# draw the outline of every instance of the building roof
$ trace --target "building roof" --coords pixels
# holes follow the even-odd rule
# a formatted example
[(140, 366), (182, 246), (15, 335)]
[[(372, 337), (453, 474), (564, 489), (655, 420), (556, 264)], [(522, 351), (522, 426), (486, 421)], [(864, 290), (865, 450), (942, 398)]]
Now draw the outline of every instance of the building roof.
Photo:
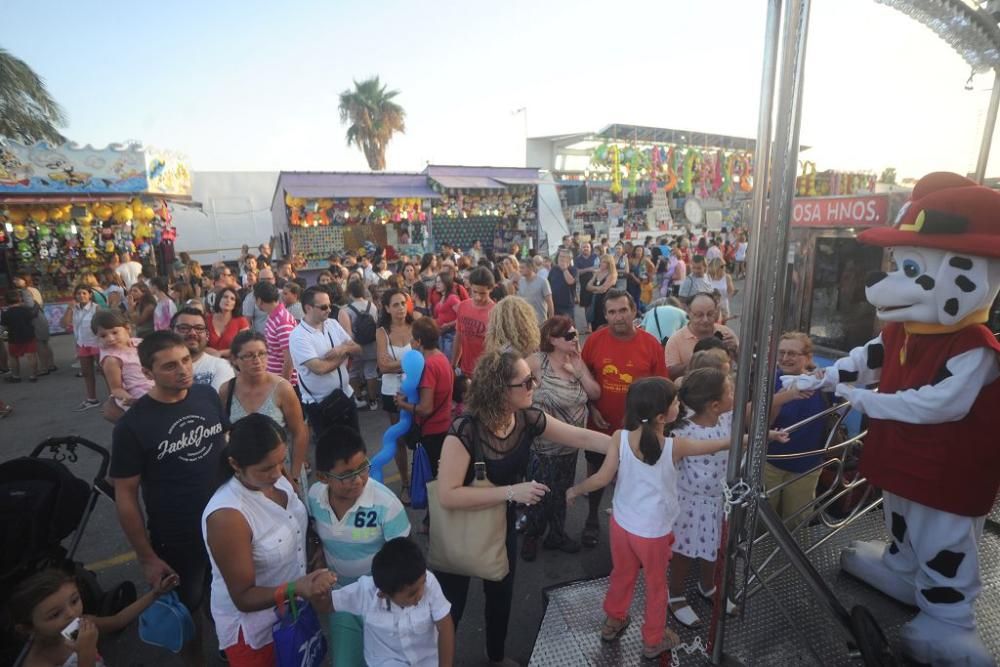
[(276, 197), (283, 192), (295, 197), (308, 198), (330, 198), (339, 199), (357, 197), (367, 197), (380, 199), (411, 198), (438, 199), (440, 195), (431, 189), (426, 175), (412, 172), (289, 172), (283, 171), (279, 174), (272, 202), (272, 208)]
[[(528, 139), (546, 140), (563, 143), (616, 141), (638, 143), (655, 143), (697, 146), (727, 150), (741, 150), (754, 151), (757, 142), (753, 138), (666, 128), (624, 124), (611, 124), (596, 133), (586, 134), (578, 133), (532, 137)], [(807, 150), (809, 146), (800, 146), (800, 150)]]
[(436, 183), (442, 188), (458, 190), (465, 189), (505, 189), (509, 185), (536, 185), (540, 183), (539, 170), (535, 168), (512, 167), (465, 166), (443, 165), (428, 165), (424, 171), (428, 178)]

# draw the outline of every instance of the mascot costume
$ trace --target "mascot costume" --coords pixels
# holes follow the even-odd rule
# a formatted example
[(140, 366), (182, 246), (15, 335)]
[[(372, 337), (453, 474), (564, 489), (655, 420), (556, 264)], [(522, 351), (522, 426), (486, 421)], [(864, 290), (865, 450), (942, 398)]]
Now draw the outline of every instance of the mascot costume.
[[(981, 588), (977, 545), (1000, 482), (1000, 345), (984, 323), (1000, 287), (1000, 193), (955, 174), (934, 172), (918, 182), (892, 227), (867, 230), (858, 237), (864, 243), (893, 248), (894, 268), (890, 273), (871, 274), (866, 281), (866, 297), (886, 324), (878, 337), (853, 351), (823, 373), (821, 388), (837, 392), (870, 418), (860, 469), (870, 482), (883, 490), (884, 515), (891, 542), (853, 542), (841, 555), (841, 568), (895, 599), (920, 609), (918, 614), (900, 630), (903, 650), (912, 659), (934, 665), (992, 665), (996, 663), (977, 634), (973, 607)], [(878, 391), (863, 388), (878, 382)]]

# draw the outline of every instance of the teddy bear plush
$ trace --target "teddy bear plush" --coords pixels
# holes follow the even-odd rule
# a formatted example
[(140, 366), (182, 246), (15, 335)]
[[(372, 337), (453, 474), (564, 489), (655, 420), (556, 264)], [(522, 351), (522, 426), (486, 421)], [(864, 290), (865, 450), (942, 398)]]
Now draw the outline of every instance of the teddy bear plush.
[(1000, 193), (956, 174), (933, 173), (919, 180), (892, 227), (865, 230), (858, 238), (865, 243), (892, 248), (892, 270), (867, 276), (866, 296), (885, 325), (878, 336), (822, 372), (821, 389), (834, 390), (870, 418), (860, 469), (871, 483), (881, 488), (889, 542), (853, 542), (841, 555), (842, 569), (898, 600), (920, 610), (901, 630), (902, 649), (912, 659), (932, 665), (996, 665), (996, 661), (978, 635), (973, 608), (981, 587), (977, 545), (1000, 483), (1000, 343), (985, 324), (1000, 287)]

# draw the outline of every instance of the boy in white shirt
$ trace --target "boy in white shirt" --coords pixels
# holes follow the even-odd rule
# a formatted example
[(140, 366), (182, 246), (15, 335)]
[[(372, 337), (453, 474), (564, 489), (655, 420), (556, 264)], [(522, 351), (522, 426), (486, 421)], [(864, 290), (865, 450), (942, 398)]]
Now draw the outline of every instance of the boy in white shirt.
[(455, 630), (450, 614), (450, 606), (433, 574), (427, 570), (424, 557), (418, 546), (405, 536), (388, 541), (375, 556), (372, 563), (372, 576), (363, 576), (356, 582), (331, 593), (334, 610), (361, 615), (364, 620), (364, 658), (368, 667), (450, 667), (454, 664)]

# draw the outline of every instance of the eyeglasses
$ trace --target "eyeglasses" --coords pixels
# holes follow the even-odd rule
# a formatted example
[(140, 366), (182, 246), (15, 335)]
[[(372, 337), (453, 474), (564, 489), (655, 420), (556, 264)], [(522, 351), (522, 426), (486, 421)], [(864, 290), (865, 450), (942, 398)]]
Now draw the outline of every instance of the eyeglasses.
[(203, 334), (207, 332), (207, 327), (199, 325), (176, 325), (174, 328), (175, 332), (182, 334), (187, 334), (193, 332), (199, 334)]
[(268, 355), (267, 351), (261, 351), (257, 352), (253, 352), (238, 355), (238, 359), (245, 361), (260, 360), (267, 359)]
[(806, 353), (796, 351), (786, 350), (778, 350), (777, 353), (778, 357), (785, 356), (789, 356), (793, 357), (798, 356), (804, 356)]
[(513, 388), (520, 387), (527, 391), (531, 391), (538, 383), (537, 378), (533, 374), (528, 376), (522, 381), (517, 383), (509, 384), (508, 387)]
[(317, 472), (317, 477), (326, 480), (334, 480), (343, 483), (348, 483), (363, 476), (367, 476), (370, 470), (371, 464), (370, 460), (366, 459), (364, 464), (352, 471), (345, 473), (339, 475), (325, 472)]
[(561, 336), (562, 339), (568, 342), (571, 342), (577, 339), (578, 333), (576, 330), (570, 330)]
[(311, 305), (312, 308), (314, 308), (318, 309), (322, 311), (329, 311), (331, 308), (331, 306), (327, 304), (323, 304), (325, 305)]

